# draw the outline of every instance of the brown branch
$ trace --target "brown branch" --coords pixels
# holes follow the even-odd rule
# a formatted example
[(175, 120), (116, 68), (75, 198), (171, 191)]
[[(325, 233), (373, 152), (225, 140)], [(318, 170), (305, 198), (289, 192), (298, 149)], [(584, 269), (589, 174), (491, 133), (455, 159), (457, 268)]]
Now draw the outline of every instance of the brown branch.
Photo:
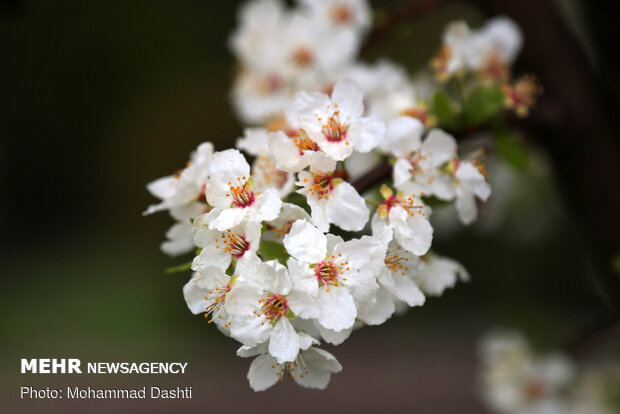
[(620, 333), (620, 318), (616, 316), (607, 316), (601, 319), (571, 340), (566, 347), (566, 350), (572, 357), (577, 358), (585, 356), (592, 348), (609, 338)]
[(446, 0), (415, 0), (404, 4), (399, 9), (392, 13), (380, 24), (375, 26), (367, 37), (362, 48), (362, 53), (366, 52), (377, 43), (387, 37), (396, 26), (402, 21), (421, 17), (433, 12), (438, 9), (440, 2), (446, 2)]
[(362, 176), (354, 181), (352, 184), (359, 194), (362, 194), (370, 189), (382, 181), (390, 177), (392, 171), (392, 167), (388, 159), (386, 159)]
[[(535, 73), (545, 87), (545, 93), (540, 100), (540, 104), (533, 112), (528, 126), (536, 132), (537, 143), (543, 147), (550, 156), (560, 188), (566, 201), (566, 205), (597, 270), (597, 288), (612, 315), (620, 315), (620, 277), (611, 270), (611, 260), (620, 251), (620, 152), (615, 132), (618, 128), (613, 109), (614, 99), (608, 95), (613, 89), (588, 62), (583, 51), (549, 2), (536, 0), (470, 0), (489, 16), (501, 14), (510, 16), (518, 22), (524, 33), (524, 49), (517, 63), (528, 71)], [(604, 65), (606, 59), (600, 58), (600, 66)]]

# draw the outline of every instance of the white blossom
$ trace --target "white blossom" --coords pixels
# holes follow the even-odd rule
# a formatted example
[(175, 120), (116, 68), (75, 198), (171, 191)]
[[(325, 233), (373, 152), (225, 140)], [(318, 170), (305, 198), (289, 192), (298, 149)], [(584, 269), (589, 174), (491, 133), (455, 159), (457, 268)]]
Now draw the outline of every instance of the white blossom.
[(331, 97), (318, 92), (310, 93), (303, 91), (297, 93), (295, 99), (295, 107), (299, 115), (299, 123), (310, 139), (318, 144), (322, 151), (335, 160), (341, 161), (350, 156), (354, 149), (360, 152), (368, 152), (377, 146), (385, 133), (385, 124), (378, 118), (372, 116), (363, 118), (364, 107), (362, 90), (353, 82), (346, 79), (337, 83), (334, 87)]
[(338, 332), (353, 326), (357, 313), (355, 298), (362, 299), (378, 288), (374, 274), (364, 267), (370, 260), (375, 244), (367, 240), (352, 240), (344, 243), (338, 236), (325, 235), (306, 220), (298, 220), (293, 225), (289, 233), (283, 240), (287, 251), (292, 257), (288, 262), (289, 271), (296, 286), (316, 299), (320, 312), (317, 322), (324, 327)]
[(431, 246), (433, 234), (433, 229), (428, 220), (429, 209), (423, 202), (419, 195), (399, 193), (395, 194), (385, 185), (380, 189), (384, 200), (379, 206), (371, 222), (373, 233), (378, 234), (382, 232), (385, 227), (389, 227), (393, 230), (395, 241), (406, 250), (418, 256), (425, 254)]
[(279, 213), (282, 203), (277, 190), (273, 188), (267, 188), (262, 194), (254, 191), (250, 176), (250, 167), (241, 153), (237, 150), (231, 149), (215, 154), (209, 168), (209, 181), (206, 194), (208, 202), (215, 207), (214, 213), (215, 217), (209, 224), (210, 228), (222, 231), (232, 228), (245, 220), (256, 222), (275, 219)]

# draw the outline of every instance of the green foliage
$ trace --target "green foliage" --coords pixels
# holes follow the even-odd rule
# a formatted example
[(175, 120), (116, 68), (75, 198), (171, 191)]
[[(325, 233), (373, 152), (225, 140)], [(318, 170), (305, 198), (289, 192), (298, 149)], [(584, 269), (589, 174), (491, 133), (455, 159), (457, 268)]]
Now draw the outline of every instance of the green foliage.
[(290, 256), (286, 252), (283, 245), (279, 243), (271, 241), (262, 240), (259, 247), (257, 252), (265, 261), (272, 260), (278, 260), (281, 264), (285, 265), (287, 261)]
[(462, 116), (466, 125), (471, 126), (477, 126), (487, 121), (500, 112), (503, 108), (505, 96), (502, 90), (496, 86), (483, 86), (476, 89), (468, 96), (463, 104)]
[(192, 262), (190, 261), (191, 262), (184, 263), (180, 265), (169, 267), (165, 269), (165, 273), (170, 274), (188, 271), (192, 269), (191, 268)]
[(451, 204), (451, 201), (443, 200), (440, 199), (434, 196), (424, 196), (423, 198), (424, 204), (434, 209), (434, 208), (438, 208), (446, 206)]
[(521, 171), (525, 171), (527, 169), (529, 162), (529, 154), (528, 149), (524, 141), (517, 135), (511, 132), (505, 131), (496, 135), (496, 145), (497, 153), (510, 165)]
[(298, 206), (302, 208), (307, 212), (309, 213), (310, 212), (310, 208), (304, 196), (298, 193), (295, 192), (288, 195), (285, 200), (287, 202)]
[(444, 91), (437, 91), (434, 95), (432, 100), (431, 111), (437, 118), (440, 127), (451, 130), (458, 129), (459, 125), (458, 107)]

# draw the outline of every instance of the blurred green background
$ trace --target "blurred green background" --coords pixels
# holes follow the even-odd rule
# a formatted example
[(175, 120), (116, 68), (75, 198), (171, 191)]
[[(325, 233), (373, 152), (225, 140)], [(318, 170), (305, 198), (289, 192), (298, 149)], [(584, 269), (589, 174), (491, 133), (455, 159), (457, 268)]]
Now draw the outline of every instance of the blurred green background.
[[(236, 62), (227, 51), (227, 37), (235, 25), (238, 3), (218, 1), (13, 1), (1, 5), (1, 139), (0, 268), (2, 272), (0, 412), (88, 412), (171, 411), (232, 412), (294, 409), (299, 412), (322, 410), (463, 413), (485, 412), (477, 398), (476, 341), (488, 329), (499, 325), (523, 328), (542, 347), (560, 346), (606, 309), (592, 282), (593, 274), (582, 240), (558, 198), (553, 173), (544, 176), (545, 200), (554, 200), (544, 211), (553, 222), (545, 236), (516, 243), (506, 229), (490, 233), (465, 231), (452, 238), (436, 240), (435, 249), (464, 263), (473, 280), (384, 325), (355, 332), (350, 340), (332, 351), (345, 367), (324, 392), (305, 390), (285, 382), (264, 393), (252, 393), (244, 376), (251, 361), (235, 357), (236, 344), (187, 310), (181, 290), (189, 274), (164, 275), (164, 268), (185, 260), (165, 257), (157, 248), (172, 220), (164, 214), (142, 217), (141, 213), (154, 199), (145, 191), (145, 183), (183, 167), (191, 150), (208, 139), (219, 149), (230, 148), (243, 129), (230, 108), (228, 96)], [(443, 24), (460, 17), (475, 25), (483, 21), (479, 11), (467, 3), (451, 4), (424, 18), (399, 27), (364, 57), (388, 56), (414, 70), (422, 66), (438, 46)], [(83, 361), (189, 361), (187, 376), (117, 376), (19, 375), (19, 358), (79, 358)], [(19, 401), (19, 385), (55, 386), (80, 384), (105, 387), (135, 387), (145, 385), (193, 386), (194, 399), (186, 401)], [(403, 2), (376, 2), (378, 19)]]

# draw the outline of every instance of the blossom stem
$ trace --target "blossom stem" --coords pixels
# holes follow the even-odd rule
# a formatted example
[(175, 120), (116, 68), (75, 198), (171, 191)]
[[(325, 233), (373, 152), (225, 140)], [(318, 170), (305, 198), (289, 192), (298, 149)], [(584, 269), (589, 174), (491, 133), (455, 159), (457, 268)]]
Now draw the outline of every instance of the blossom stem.
[(392, 171), (392, 167), (388, 159), (386, 159), (362, 176), (355, 180), (352, 184), (358, 192), (358, 193), (362, 194), (389, 177)]

